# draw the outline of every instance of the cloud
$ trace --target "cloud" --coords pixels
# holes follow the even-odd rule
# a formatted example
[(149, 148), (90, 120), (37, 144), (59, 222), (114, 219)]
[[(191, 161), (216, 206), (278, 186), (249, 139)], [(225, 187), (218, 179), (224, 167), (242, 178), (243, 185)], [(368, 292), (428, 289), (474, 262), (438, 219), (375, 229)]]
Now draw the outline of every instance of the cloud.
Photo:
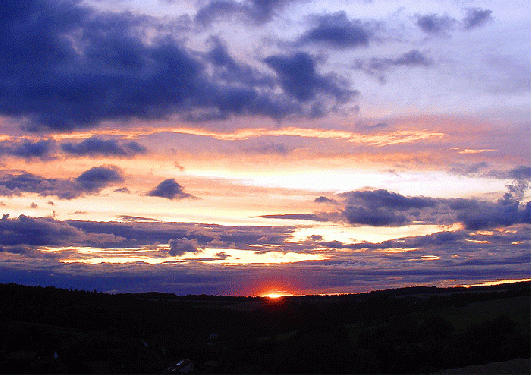
[(470, 30), (479, 27), (484, 26), (488, 22), (492, 20), (492, 11), (487, 9), (475, 8), (469, 8), (465, 17), (462, 21), (463, 28), (466, 30)]
[[(21, 121), (28, 130), (52, 129), (57, 132), (97, 126), (102, 121), (125, 121), (133, 119), (163, 119), (176, 114), (188, 121), (224, 119), (234, 115), (256, 115), (279, 119), (292, 115), (312, 116), (298, 102), (276, 91), (271, 80), (242, 64), (234, 64), (219, 54), (224, 52), (218, 44), (210, 54), (194, 51), (181, 45), (182, 31), (174, 35), (156, 18), (128, 13), (99, 12), (74, 1), (33, 0), (24, 2), (9, 1), (2, 8), (3, 16), (0, 21), (0, 62), (3, 68), (0, 72), (0, 114)], [(275, 1), (241, 3), (251, 7), (254, 19), (266, 19), (282, 7), (285, 2)], [(67, 147), (67, 151), (79, 150), (79, 146)], [(338, 93), (331, 93), (331, 86), (326, 91), (337, 97)], [(228, 1), (218, 4), (236, 4)], [(217, 67), (212, 75), (211, 66)], [(245, 72), (255, 72), (251, 76)]]
[(319, 196), (321, 197), (315, 198), (314, 202), (317, 203), (322, 203), (335, 204), (339, 203), (336, 200), (328, 198), (324, 196)]
[(75, 180), (76, 183), (82, 187), (83, 191), (92, 193), (101, 191), (104, 188), (113, 183), (123, 182), (123, 178), (121, 174), (121, 170), (119, 168), (112, 166), (105, 166), (101, 167), (94, 167), (84, 172), (79, 176)]
[[(529, 225), (521, 224), (510, 227), (478, 232), (467, 230), (447, 231), (424, 236), (401, 238), (378, 243), (343, 244), (337, 241), (327, 242), (317, 235), (297, 243), (291, 243), (294, 228), (257, 226), (243, 227), (192, 223), (132, 222), (128, 223), (76, 221), (61, 222), (46, 218), (31, 218), (22, 216), (16, 219), (3, 218), (0, 222), (0, 250), (7, 261), (0, 266), (0, 282), (8, 282), (53, 284), (60, 287), (126, 291), (156, 290), (181, 294), (220, 293), (251, 294), (273, 281), (282, 283), (287, 289), (308, 292), (346, 291), (355, 292), (415, 284), (437, 284), (452, 280), (456, 283), (466, 283), (470, 280), (483, 280), (509, 278), (529, 278), (529, 266), (530, 256), (527, 244), (531, 241)], [(218, 264), (205, 264), (204, 261), (221, 260), (229, 256), (229, 248), (246, 249), (252, 252), (279, 251), (279, 245), (286, 251), (326, 254), (327, 259), (322, 261), (296, 262), (285, 265), (255, 265), (251, 268)], [(115, 248), (124, 248), (121, 253), (124, 258), (136, 255), (168, 262), (160, 264), (149, 264), (137, 261), (125, 264), (88, 264), (63, 262), (116, 256)], [(207, 247), (220, 247), (208, 257), (191, 259), (187, 262), (176, 262), (169, 257), (198, 252)], [(75, 247), (87, 245), (98, 249), (97, 255), (78, 252)], [(53, 251), (55, 247), (69, 247), (60, 251)], [(234, 284), (246, 289), (231, 289)]]
[(158, 243), (167, 243), (171, 240), (185, 239), (196, 240), (199, 247), (210, 246), (224, 248), (231, 247), (241, 249), (258, 250), (248, 245), (282, 245), (290, 237), (295, 227), (289, 226), (225, 226), (212, 224), (190, 223), (178, 223), (158, 222), (148, 219), (140, 218), (126, 222), (68, 221), (68, 224), (88, 233), (101, 233), (110, 234), (125, 239), (118, 245), (124, 247), (135, 247), (151, 245)]
[(287, 94), (301, 102), (306, 102), (315, 99), (318, 94), (324, 94), (333, 98), (338, 102), (345, 102), (357, 93), (349, 90), (344, 79), (334, 75), (320, 75), (316, 70), (316, 63), (314, 58), (307, 53), (299, 52), (291, 56), (275, 55), (267, 57), (264, 62), (275, 71), (280, 81), (280, 85)]
[(207, 42), (210, 46), (210, 50), (206, 55), (206, 59), (211, 62), (215, 70), (217, 79), (227, 83), (238, 82), (255, 87), (261, 87), (272, 88), (275, 84), (275, 79), (246, 64), (239, 63), (230, 55), (224, 42), (219, 37), (210, 37)]
[(455, 164), (450, 168), (449, 172), (453, 174), (464, 175), (475, 175), (481, 173), (489, 166), (486, 162), (479, 162), (477, 163), (467, 164), (461, 163)]
[(229, 0), (214, 0), (198, 10), (195, 17), (195, 21), (203, 27), (211, 26), (215, 21), (224, 20), (229, 20), (235, 18), (254, 24), (261, 25), (270, 21), (277, 15), (280, 10), (290, 4), (299, 0), (247, 0), (242, 2), (238, 2)]
[(268, 143), (251, 147), (244, 148), (245, 152), (253, 154), (270, 154), (277, 155), (286, 156), (295, 149), (294, 147), (283, 143)]
[(458, 219), (464, 224), (467, 229), (475, 230), (503, 226), (508, 226), (519, 223), (530, 223), (531, 202), (527, 202), (521, 210), (519, 202), (512, 197), (510, 193), (506, 193), (503, 198), (494, 203), (470, 200), (462, 202), (458, 208)]
[(158, 197), (162, 198), (171, 199), (169, 200), (177, 199), (194, 198), (194, 196), (184, 192), (183, 187), (173, 179), (166, 179), (158, 185), (153, 190), (148, 193), (148, 196)]
[(511, 196), (517, 201), (522, 201), (525, 193), (529, 188), (531, 180), (531, 167), (527, 166), (519, 166), (510, 170), (503, 170), (505, 171), (495, 170), (487, 171), (488, 164), (484, 162), (478, 162), (480, 163), (469, 164), (456, 164), (450, 169), (450, 173), (466, 175), (474, 175), (480, 177), (488, 178), (509, 179), (513, 181), (510, 184), (506, 185)]
[(446, 15), (442, 16), (435, 14), (429, 14), (427, 15), (418, 15), (416, 24), (422, 31), (428, 34), (435, 35), (443, 35), (452, 30), (457, 21), (453, 18)]
[(268, 215), (261, 215), (260, 217), (268, 219), (276, 219), (295, 220), (299, 220), (320, 221), (327, 221), (327, 219), (323, 218), (316, 214), (272, 214)]
[(17, 142), (4, 142), (0, 147), (0, 154), (4, 154), (27, 159), (38, 158), (46, 160), (51, 158), (51, 154), (55, 147), (55, 142), (50, 139), (46, 140), (41, 140), (33, 142), (28, 140)]
[(19, 195), (23, 193), (36, 193), (42, 196), (56, 196), (61, 199), (71, 199), (76, 198), (88, 193), (91, 194), (97, 193), (106, 187), (115, 183), (123, 181), (120, 170), (116, 167), (112, 166), (93, 167), (84, 172), (75, 179), (48, 179), (30, 173), (24, 172), (17, 175), (9, 174), (5, 174), (0, 177), (0, 195), (7, 196)]
[(185, 238), (175, 240), (173, 239), (169, 241), (169, 248), (170, 246), (169, 254), (172, 256), (179, 256), (185, 253), (195, 253), (200, 251), (198, 248), (198, 242), (194, 239), (190, 240)]
[[(343, 208), (340, 212), (343, 218), (349, 223), (355, 225), (386, 226), (398, 226), (419, 223), (443, 225), (450, 225), (454, 223), (462, 223), (466, 229), (474, 230), (492, 228), (530, 222), (531, 202), (520, 203), (517, 196), (512, 191), (511, 186), (508, 186), (509, 190), (502, 198), (495, 202), (486, 201), (477, 199), (454, 199), (419, 197), (408, 197), (382, 189), (378, 190), (370, 190), (356, 191), (339, 194), (338, 196), (344, 199)], [(338, 220), (334, 215), (328, 214), (329, 220)]]
[(389, 208), (404, 211), (411, 209), (421, 209), (427, 207), (432, 207), (436, 204), (436, 200), (432, 198), (422, 197), (406, 197), (400, 194), (381, 189), (378, 190), (356, 191), (339, 194), (343, 197), (347, 198), (348, 204), (360, 204), (374, 208)]
[(395, 67), (428, 67), (433, 65), (433, 60), (417, 50), (412, 50), (394, 58), (373, 58), (366, 60), (359, 59), (355, 60), (353, 68), (364, 72), (370, 75), (377, 75), (379, 79), (382, 83), (385, 83), (385, 76), (382, 74)]
[(87, 246), (94, 245), (100, 245), (106, 243), (114, 243), (122, 239), (109, 234), (99, 233), (87, 233), (64, 222), (57, 221), (50, 218), (32, 218), (24, 215), (11, 219), (5, 213), (0, 221), (0, 245), (11, 246), (18, 245), (41, 246), (69, 246), (79, 244), (83, 244)]
[(305, 33), (298, 39), (297, 44), (303, 45), (310, 44), (323, 45), (329, 47), (343, 49), (352, 48), (367, 47), (373, 36), (373, 32), (370, 27), (358, 20), (349, 20), (345, 12), (341, 11), (336, 13), (319, 16), (314, 17), (316, 25), (311, 29)]
[(68, 154), (79, 156), (97, 156), (101, 155), (108, 156), (127, 156), (131, 157), (136, 155), (145, 153), (147, 150), (145, 147), (134, 141), (128, 142), (119, 142), (115, 140), (104, 140), (95, 136), (77, 143), (66, 143), (61, 145), (61, 149)]
[(352, 224), (360, 224), (374, 226), (397, 226), (409, 224), (415, 220), (419, 219), (419, 211), (428, 207), (434, 207), (437, 203), (435, 199), (423, 197), (408, 197), (382, 189), (370, 191), (355, 191), (340, 194), (341, 197), (346, 199), (345, 207), (342, 213), (346, 220)]

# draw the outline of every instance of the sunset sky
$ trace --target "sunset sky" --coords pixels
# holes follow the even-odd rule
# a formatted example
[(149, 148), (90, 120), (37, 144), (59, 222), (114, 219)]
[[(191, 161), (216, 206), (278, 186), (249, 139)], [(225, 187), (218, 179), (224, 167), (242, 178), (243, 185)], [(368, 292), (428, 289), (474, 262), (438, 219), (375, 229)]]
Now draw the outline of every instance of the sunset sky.
[(119, 0), (3, 0), (0, 9), (0, 209), (0, 282), (118, 292), (160, 291), (181, 294), (222, 294), (233, 295), (345, 293), (414, 285), (464, 285), (531, 278), (531, 58), (531, 6), (529, 0)]

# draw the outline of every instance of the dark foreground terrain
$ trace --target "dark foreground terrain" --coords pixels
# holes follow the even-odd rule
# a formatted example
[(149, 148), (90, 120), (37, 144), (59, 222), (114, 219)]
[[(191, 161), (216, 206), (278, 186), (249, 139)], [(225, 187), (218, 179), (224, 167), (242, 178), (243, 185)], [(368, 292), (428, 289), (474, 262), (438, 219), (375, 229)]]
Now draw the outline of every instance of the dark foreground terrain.
[(192, 362), (195, 373), (435, 373), (450, 369), (478, 366), (494, 362), (520, 363), (518, 359), (530, 358), (530, 282), (489, 287), (457, 288), (414, 287), (355, 295), (284, 297), (278, 300), (256, 297), (184, 296), (157, 293), (112, 295), (95, 292), (24, 286), (13, 284), (0, 284), (0, 369), (3, 373), (168, 373), (181, 359)]

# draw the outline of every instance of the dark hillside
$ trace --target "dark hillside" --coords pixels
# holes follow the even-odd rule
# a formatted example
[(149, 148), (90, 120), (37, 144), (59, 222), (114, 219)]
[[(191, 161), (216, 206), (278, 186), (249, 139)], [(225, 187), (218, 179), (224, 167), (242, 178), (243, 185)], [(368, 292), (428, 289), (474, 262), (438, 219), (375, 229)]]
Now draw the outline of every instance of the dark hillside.
[(152, 293), (111, 295), (96, 292), (63, 290), (52, 287), (31, 287), (12, 284), (0, 284), (0, 370), (5, 373), (160, 373), (182, 359), (190, 359), (197, 373), (430, 373), (443, 370), (530, 357), (530, 282), (488, 287), (458, 288), (415, 287), (353, 295), (285, 297), (277, 300), (255, 297), (196, 296), (177, 296), (166, 293)]

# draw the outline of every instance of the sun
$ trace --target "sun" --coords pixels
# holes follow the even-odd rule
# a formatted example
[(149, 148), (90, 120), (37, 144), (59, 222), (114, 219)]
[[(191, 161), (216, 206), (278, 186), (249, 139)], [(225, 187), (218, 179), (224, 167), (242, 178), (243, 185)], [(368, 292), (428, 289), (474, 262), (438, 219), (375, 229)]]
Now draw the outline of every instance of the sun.
[(265, 297), (273, 300), (277, 300), (283, 297), (289, 296), (293, 296), (293, 294), (282, 291), (275, 291), (271, 292), (267, 292), (261, 295), (263, 297)]
[(283, 294), (275, 292), (271, 292), (273, 293), (269, 293), (263, 296), (271, 299), (278, 299), (284, 296), (283, 295)]

